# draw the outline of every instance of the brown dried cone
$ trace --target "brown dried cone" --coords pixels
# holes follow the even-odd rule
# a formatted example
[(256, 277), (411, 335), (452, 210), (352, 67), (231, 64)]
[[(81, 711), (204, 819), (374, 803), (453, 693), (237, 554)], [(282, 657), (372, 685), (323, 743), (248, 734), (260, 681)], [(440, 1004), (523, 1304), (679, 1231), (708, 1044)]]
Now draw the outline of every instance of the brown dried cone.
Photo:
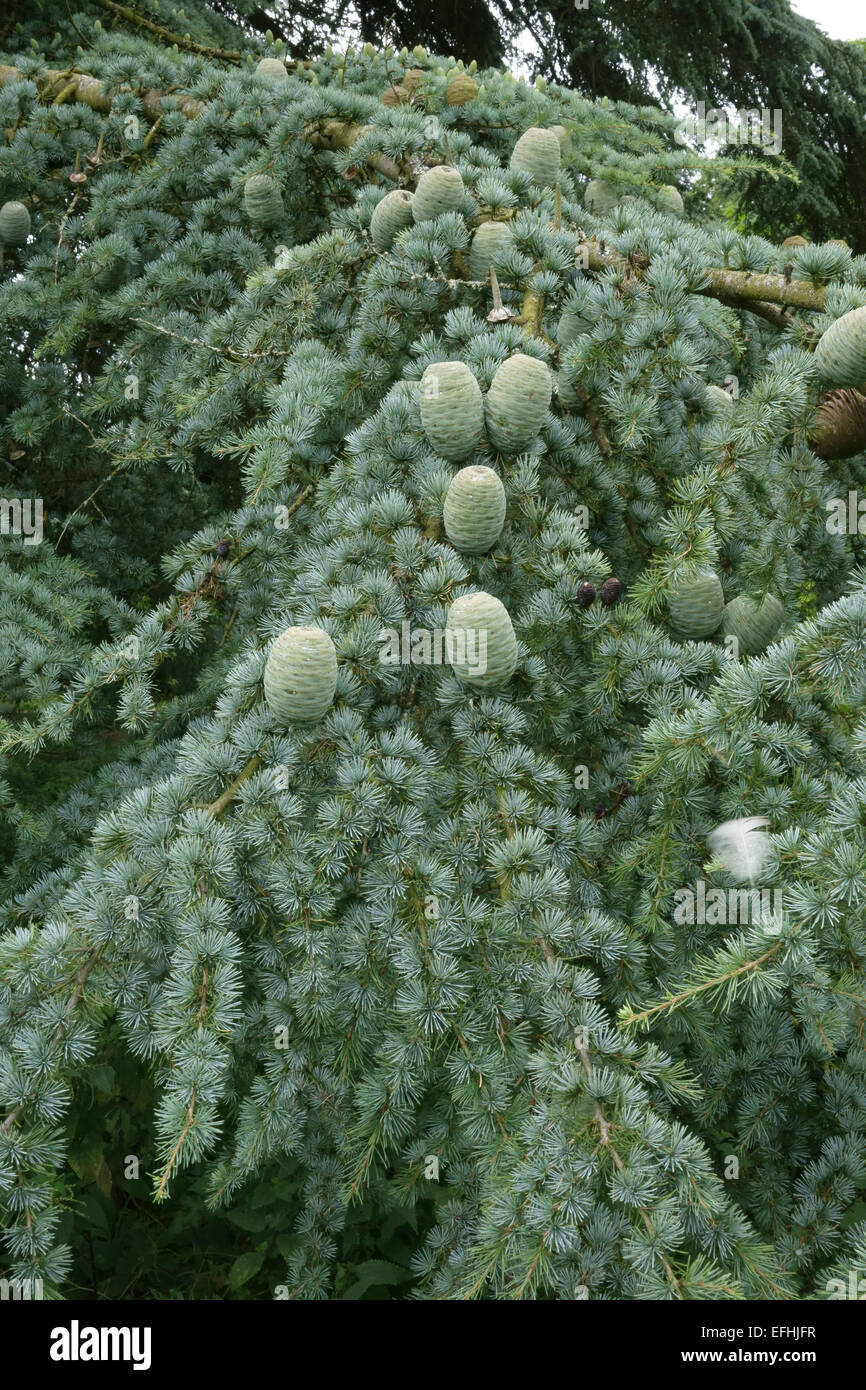
[(406, 71), (402, 79), (401, 85), (411, 94), (418, 88), (425, 75), (423, 70), (419, 68), (413, 68)]
[(820, 458), (828, 460), (849, 458), (866, 450), (866, 397), (853, 388), (830, 391), (820, 405), (813, 422), (809, 437), (809, 445)]
[(405, 85), (399, 84), (385, 89), (381, 96), (381, 103), (392, 108), (407, 103), (410, 99), (410, 93), (408, 89)]
[(599, 593), (600, 600), (605, 607), (610, 607), (616, 604), (623, 592), (623, 586), (621, 581), (615, 576), (611, 576), (602, 583)]
[(478, 96), (478, 86), (467, 74), (458, 74), (452, 78), (448, 85), (446, 93), (446, 100), (450, 106), (467, 104)]

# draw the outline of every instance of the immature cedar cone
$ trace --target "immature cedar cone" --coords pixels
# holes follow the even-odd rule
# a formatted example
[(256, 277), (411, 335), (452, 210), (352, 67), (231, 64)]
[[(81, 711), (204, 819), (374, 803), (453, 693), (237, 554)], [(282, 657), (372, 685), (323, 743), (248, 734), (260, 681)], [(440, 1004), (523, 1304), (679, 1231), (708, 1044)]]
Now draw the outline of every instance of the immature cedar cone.
[(376, 249), (383, 252), (390, 249), (398, 233), (412, 222), (413, 195), (406, 189), (394, 189), (385, 195), (375, 208), (371, 217), (370, 230), (371, 239)]
[(458, 170), (452, 166), (440, 165), (428, 170), (418, 181), (413, 200), (413, 216), (416, 223), (426, 221), (446, 212), (459, 210), (464, 196), (464, 186), (462, 178)]
[(616, 189), (609, 183), (603, 180), (591, 180), (584, 191), (584, 204), (587, 210), (595, 214), (603, 213), (612, 209), (619, 201), (620, 196)]
[(275, 58), (262, 58), (255, 69), (257, 75), (261, 77), (265, 77), (282, 81), (288, 79), (288, 73), (285, 65), (283, 61)]
[(586, 331), (587, 325), (584, 319), (579, 315), (573, 313), (566, 309), (561, 314), (557, 324), (556, 333), (556, 342), (563, 347), (569, 346), (582, 332)]
[(494, 688), (506, 682), (514, 672), (517, 662), (517, 644), (510, 617), (504, 605), (489, 593), (482, 591), (460, 597), (450, 606), (445, 629), (452, 634), (453, 649), (452, 668), (460, 679), (480, 689)]
[(486, 415), (488, 434), (491, 442), (500, 453), (517, 454), (525, 450), (538, 434), (549, 408), (553, 386), (553, 378), (547, 365), (538, 359), (519, 352), (503, 362), (494, 376), (486, 397)]
[(457, 463), (472, 455), (483, 433), (484, 421), (484, 404), (478, 383), (471, 371), (463, 362), (431, 363), (424, 371), (420, 386), (420, 409), (422, 425), (432, 448), (444, 458)]
[(657, 197), (664, 210), (680, 217), (684, 216), (684, 205), (682, 197), (677, 188), (672, 185), (664, 185), (658, 190)]
[(617, 577), (611, 576), (602, 583), (599, 593), (600, 600), (605, 607), (611, 607), (618, 601), (623, 592), (623, 586)]
[(479, 225), (474, 234), (469, 253), (469, 265), (471, 278), (476, 281), (486, 280), (490, 267), (514, 243), (511, 231), (505, 222), (485, 221)]
[(448, 84), (446, 92), (446, 98), (449, 105), (453, 106), (465, 104), (475, 99), (478, 94), (478, 86), (468, 75), (460, 74), (452, 78)]
[(866, 450), (866, 397), (853, 389), (830, 391), (822, 402), (813, 420), (808, 442), (813, 451), (821, 458), (829, 460), (849, 458)]
[(587, 609), (594, 601), (596, 597), (596, 589), (595, 585), (588, 581), (582, 581), (578, 587), (576, 599), (577, 604), (583, 609)]
[(724, 607), (724, 597), (721, 583), (713, 570), (703, 570), (692, 578), (681, 582), (669, 595), (668, 602), (671, 625), (680, 636), (691, 639), (700, 639), (708, 636), (716, 630), (719, 625)]
[(785, 611), (781, 602), (773, 594), (764, 594), (760, 600), (750, 595), (741, 594), (732, 599), (725, 607), (722, 617), (721, 632), (725, 635), (733, 635), (737, 640), (740, 653), (753, 656), (763, 651), (773, 639), (784, 621)]
[(222, 539), (217, 546), (217, 553), (221, 558), (225, 558), (230, 553), (231, 544), (228, 539)]
[(821, 377), (834, 387), (858, 387), (866, 381), (866, 307), (859, 307), (846, 313), (834, 321), (822, 335), (815, 352), (815, 364)]
[(721, 412), (729, 413), (733, 410), (734, 402), (730, 394), (722, 388), (712, 383), (706, 385), (706, 392), (709, 399), (708, 403), (714, 414)]
[(570, 379), (569, 375), (564, 368), (560, 368), (556, 375), (555, 382), (555, 391), (560, 402), (566, 409), (571, 409), (581, 404), (581, 397), (575, 385)]
[(246, 211), (251, 221), (256, 225), (266, 226), (280, 220), (283, 215), (283, 201), (279, 187), (269, 175), (259, 174), (247, 178), (244, 188), (244, 202)]
[(532, 127), (523, 133), (515, 144), (510, 161), (510, 168), (521, 170), (530, 175), (535, 184), (542, 187), (551, 187), (555, 185), (559, 176), (561, 156), (561, 148), (559, 138), (554, 131), (537, 127)]
[(0, 209), (0, 243), (7, 246), (17, 246), (25, 243), (30, 232), (31, 226), (29, 211), (23, 203), (16, 201), (7, 201)]
[(500, 536), (506, 513), (506, 496), (500, 477), (490, 468), (484, 465), (469, 465), (458, 472), (452, 479), (444, 502), (443, 519), (446, 536), (457, 551), (468, 554), (480, 554), (490, 549)]
[(268, 706), (281, 721), (312, 722), (320, 719), (332, 703), (335, 691), (337, 675), (336, 649), (329, 635), (321, 628), (310, 626), (293, 626), (285, 630), (275, 641), (267, 659), (264, 675), (264, 694)]

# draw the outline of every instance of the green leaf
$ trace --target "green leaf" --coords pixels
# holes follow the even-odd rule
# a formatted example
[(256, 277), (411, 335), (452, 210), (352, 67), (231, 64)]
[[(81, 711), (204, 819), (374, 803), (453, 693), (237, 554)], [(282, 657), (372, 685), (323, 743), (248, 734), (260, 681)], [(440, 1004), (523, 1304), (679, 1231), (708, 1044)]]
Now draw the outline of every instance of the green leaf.
[(282, 1257), (288, 1262), (297, 1249), (298, 1237), (290, 1234), (282, 1234), (277, 1237), (276, 1242), (277, 1247)]
[(255, 1233), (265, 1230), (272, 1221), (265, 1209), (256, 1212), (240, 1209), (238, 1210), (231, 1210), (226, 1213), (228, 1219), (232, 1224), (245, 1231)]
[(408, 1281), (413, 1277), (410, 1271), (398, 1265), (382, 1260), (369, 1260), (356, 1267), (355, 1272), (356, 1279), (343, 1295), (343, 1300), (359, 1300), (371, 1287), (378, 1286), (389, 1287)]
[(89, 1068), (87, 1074), (87, 1080), (96, 1090), (103, 1094), (110, 1094), (115, 1084), (116, 1074), (112, 1066), (105, 1064), (103, 1065), (95, 1065)]
[(853, 1204), (840, 1222), (840, 1228), (846, 1230), (860, 1222), (866, 1220), (866, 1202), (860, 1201)]
[(250, 1251), (242, 1254), (234, 1261), (229, 1272), (229, 1288), (238, 1289), (248, 1282), (260, 1269), (264, 1261), (264, 1251)]

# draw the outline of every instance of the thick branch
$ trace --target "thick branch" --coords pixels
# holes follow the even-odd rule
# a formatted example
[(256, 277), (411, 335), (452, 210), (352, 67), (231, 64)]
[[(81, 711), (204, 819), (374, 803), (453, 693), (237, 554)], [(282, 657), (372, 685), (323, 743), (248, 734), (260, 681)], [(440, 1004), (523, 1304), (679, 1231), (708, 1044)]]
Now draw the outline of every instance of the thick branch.
[[(761, 310), (768, 304), (784, 305), (817, 311), (823, 310), (825, 301), (825, 288), (806, 281), (787, 280), (785, 276), (710, 267), (704, 271), (704, 281), (691, 287), (694, 293), (716, 298), (724, 302), (740, 301), (738, 306), (766, 316)], [(640, 276), (641, 268), (617, 252), (605, 249), (598, 242), (586, 241), (579, 248), (579, 258), (592, 270), (598, 271), (613, 267), (631, 270), (632, 274)]]
[[(364, 134), (373, 128), (372, 126), (334, 120), (328, 120), (312, 124), (304, 130), (305, 137), (314, 148), (322, 148), (334, 151), (348, 149)], [(377, 170), (396, 183), (401, 182), (401, 172), (396, 163), (385, 155), (375, 152), (364, 157), (364, 162)]]
[(750, 312), (772, 324), (779, 329), (784, 329), (788, 327), (791, 321), (790, 316), (784, 309), (763, 301), (750, 302), (745, 300), (725, 297), (718, 295), (719, 302), (733, 308)]

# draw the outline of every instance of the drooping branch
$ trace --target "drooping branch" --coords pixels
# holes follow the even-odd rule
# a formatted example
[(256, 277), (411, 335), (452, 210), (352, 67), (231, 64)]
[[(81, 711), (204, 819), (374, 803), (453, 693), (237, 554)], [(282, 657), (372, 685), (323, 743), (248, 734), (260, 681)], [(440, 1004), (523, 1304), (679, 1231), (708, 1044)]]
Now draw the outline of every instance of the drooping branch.
[(113, 0), (94, 0), (102, 9), (128, 24), (145, 30), (162, 41), (195, 53), (203, 57), (239, 64), (243, 58), (240, 52), (199, 44), (187, 35), (178, 35), (167, 28), (141, 15), (131, 8), (117, 3)]
[(216, 800), (205, 807), (207, 814), (213, 818), (218, 818), (226, 808), (233, 800), (243, 783), (255, 773), (261, 765), (261, 759), (258, 755), (254, 755), (241, 772), (229, 785)]

